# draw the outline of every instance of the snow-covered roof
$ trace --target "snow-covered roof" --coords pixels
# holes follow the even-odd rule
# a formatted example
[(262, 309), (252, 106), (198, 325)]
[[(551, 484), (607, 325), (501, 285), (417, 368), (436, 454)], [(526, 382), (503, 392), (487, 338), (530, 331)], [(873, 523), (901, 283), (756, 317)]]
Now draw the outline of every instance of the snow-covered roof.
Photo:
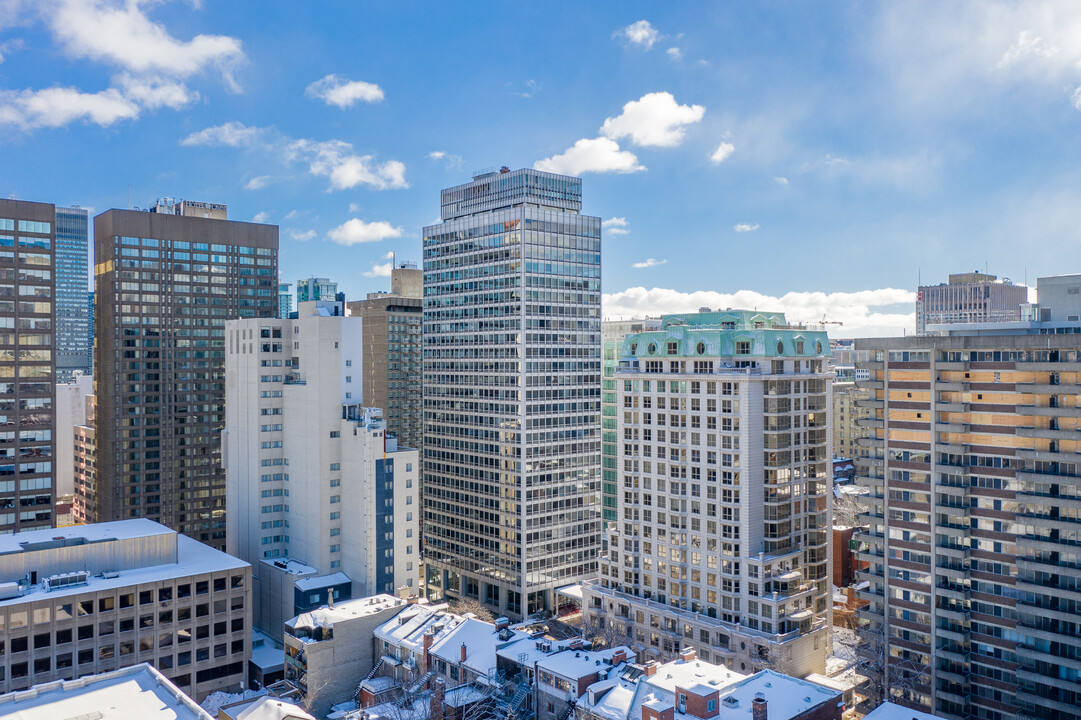
[(318, 576), (307, 576), (295, 581), (294, 586), (303, 592), (335, 586), (351, 582), (350, 578), (343, 572), (338, 572), (333, 574)]
[(14, 720), (55, 720), (59, 718), (96, 717), (100, 720), (215, 720), (152, 666), (145, 663), (96, 675), (91, 675), (72, 680), (62, 680), (35, 685), (29, 689), (0, 695), (0, 716)]
[(537, 661), (537, 669), (543, 669), (567, 679), (579, 679), (611, 668), (611, 660), (616, 653), (622, 653), (625, 660), (633, 661), (635, 657), (634, 651), (624, 645), (599, 651), (591, 651), (579, 649), (568, 649), (547, 655)]
[(281, 559), (262, 559), (260, 562), (268, 566), (273, 567), (280, 571), (293, 575), (302, 576), (313, 575), (318, 573), (318, 569), (296, 560), (292, 559), (283, 558)]
[(336, 604), (332, 607), (326, 606), (299, 615), (286, 622), (287, 626), (294, 628), (310, 628), (326, 626), (354, 618), (372, 615), (397, 606), (405, 607), (407, 601), (385, 594), (381, 594), (368, 597), (344, 601)]
[[(183, 535), (177, 535), (177, 563), (154, 565), (109, 573), (110, 577), (90, 575), (86, 585), (74, 585), (46, 591), (40, 582), (27, 592), (12, 598), (0, 601), (0, 608), (40, 600), (54, 600), (62, 597), (178, 578), (248, 567), (248, 563)], [(126, 537), (142, 537), (148, 534), (176, 534), (165, 527), (165, 533), (148, 531), (164, 527), (149, 520), (132, 520), (94, 525), (66, 527), (47, 531), (53, 533), (83, 528), (98, 528), (102, 525), (121, 526), (130, 523), (149, 524), (151, 528), (144, 527), (148, 532), (135, 532), (133, 528), (127, 527), (123, 529)], [(29, 534), (38, 534), (43, 531), (0, 536), (0, 543)]]
[(423, 647), (423, 636), (430, 629), (440, 628), (433, 641), (433, 645), (460, 623), (464, 621), (462, 617), (446, 611), (447, 604), (427, 605), (418, 602), (406, 608), (394, 617), (377, 627), (374, 633), (375, 637), (395, 647), (403, 647), (414, 652)]
[(284, 649), (280, 646), (276, 646), (274, 640), (269, 636), (253, 627), (252, 633), (253, 639), (251, 661), (265, 673), (284, 666)]
[(575, 584), (556, 589), (556, 594), (577, 599), (579, 601), (581, 601), (583, 596), (583, 592), (581, 584)]
[(880, 705), (871, 712), (864, 716), (864, 720), (946, 720), (938, 715), (910, 709), (890, 702), (887, 702)]
[(316, 720), (314, 717), (295, 704), (278, 698), (265, 696), (248, 701), (235, 708), (228, 707), (222, 708), (227, 715), (235, 720)]
[(32, 530), (0, 536), (0, 555), (15, 552), (26, 552), (25, 544), (47, 543), (61, 539), (68, 540), (84, 538), (88, 543), (172, 534), (176, 532), (145, 517), (119, 521)]
[[(827, 702), (843, 702), (841, 691), (824, 687), (815, 683), (785, 675), (772, 670), (765, 669), (720, 691), (722, 707), (749, 712), (753, 700), (760, 695), (766, 700), (769, 717), (784, 720), (797, 716)], [(734, 699), (739, 705), (732, 704)]]
[[(431, 646), (431, 654), (449, 663), (456, 665), (461, 663), (460, 649), (463, 643), (466, 647), (466, 659), (463, 665), (479, 675), (486, 675), (497, 666), (497, 648), (529, 636), (524, 633), (511, 630), (497, 631), (492, 623), (483, 622), (473, 617), (466, 617)], [(510, 636), (505, 640), (500, 640), (500, 632), (505, 632)]]
[(388, 676), (377, 676), (361, 681), (360, 688), (376, 694), (384, 692), (393, 688), (398, 684), (395, 678)]
[[(744, 680), (748, 677), (732, 671), (725, 667), (699, 660), (676, 660), (659, 665), (652, 676), (647, 676), (641, 667), (624, 663), (610, 671), (608, 680), (592, 684), (578, 702), (579, 706), (590, 708), (592, 713), (607, 720), (640, 720), (642, 705), (652, 702), (675, 704), (675, 688), (680, 687), (687, 689), (700, 687), (702, 694), (725, 688), (737, 682)], [(595, 704), (590, 704), (590, 690), (595, 698)], [(610, 680), (617, 677), (618, 684), (613, 685)]]

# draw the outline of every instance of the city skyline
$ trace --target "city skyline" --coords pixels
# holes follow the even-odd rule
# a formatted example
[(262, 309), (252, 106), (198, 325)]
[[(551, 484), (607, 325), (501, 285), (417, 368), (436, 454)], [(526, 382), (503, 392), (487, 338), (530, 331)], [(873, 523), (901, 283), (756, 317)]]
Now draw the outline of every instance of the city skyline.
[[(801, 320), (842, 320), (834, 336), (898, 334), (911, 326), (916, 283), (945, 281), (945, 273), (984, 268), (1017, 281), (1053, 272), (1049, 250), (1069, 240), (1079, 212), (1066, 189), (1076, 178), (1077, 58), (1065, 6), (984, 4), (953, 9), (920, 3), (878, 9), (838, 3), (830, 14), (792, 8), (574, 7), (575, 14), (521, 7), (492, 11), (431, 8), (406, 20), (393, 8), (359, 9), (346, 5), (262, 11), (256, 24), (247, 8), (221, 3), (60, 3), (46, 18), (32, 3), (7, 1), (0, 27), (0, 116), (9, 171), (5, 196), (89, 207), (93, 214), (170, 194), (228, 204), (235, 220), (264, 220), (281, 226), (283, 279), (323, 274), (331, 263), (350, 268), (335, 279), (352, 299), (384, 284), (391, 254), (419, 261), (421, 228), (433, 218), (428, 200), (437, 189), (467, 180), (473, 169), (502, 164), (586, 174), (591, 190), (587, 211), (603, 218), (611, 241), (605, 254), (605, 315), (610, 318), (720, 306), (769, 308)], [(433, 57), (452, 58), (469, 72), (448, 81), (428, 71)], [(94, 40), (113, 30), (132, 36), (122, 49)], [(64, 162), (73, 172), (46, 176), (35, 168)], [(779, 252), (798, 261), (767, 266), (759, 260)]]

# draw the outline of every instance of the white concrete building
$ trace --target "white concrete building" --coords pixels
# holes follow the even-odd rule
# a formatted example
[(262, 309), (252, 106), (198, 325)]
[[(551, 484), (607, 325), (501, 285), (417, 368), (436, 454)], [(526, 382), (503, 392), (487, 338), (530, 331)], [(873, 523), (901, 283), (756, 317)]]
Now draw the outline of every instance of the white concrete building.
[(174, 684), (198, 700), (217, 690), (235, 691), (247, 686), (247, 664), (251, 654), (251, 568), (244, 562), (145, 518), (36, 531), (0, 536), (0, 669), (0, 692), (24, 690), (34, 685), (110, 671), (144, 662), (152, 662)]
[(68, 383), (57, 383), (55, 405), (56, 427), (55, 451), (56, 455), (56, 491), (58, 495), (69, 495), (74, 493), (74, 469), (75, 461), (74, 452), (76, 428), (87, 424), (87, 396), (93, 395), (93, 378), (76, 370)]
[(292, 590), (277, 588), (274, 594), (284, 604), (282, 608), (257, 607), (258, 624), (266, 631), (280, 638), (280, 620), (316, 607), (333, 597), (339, 600), (382, 593), (413, 594), (419, 589), (420, 566), (418, 454), (414, 449), (399, 448), (395, 437), (387, 435), (380, 410), (364, 407), (360, 389), (362, 319), (339, 315), (336, 303), (301, 302), (296, 319), (240, 319), (227, 323), (226, 390), (226, 422), (222, 454), (227, 476), (227, 539), (229, 552), (255, 565), (258, 583), (278, 574), (274, 568), (298, 562), (307, 567), (296, 574)]
[(619, 451), (617, 521), (608, 526), (608, 553), (601, 558), (599, 579), (583, 583), (583, 617), (611, 628), (643, 656), (670, 659), (689, 647), (701, 658), (746, 673), (767, 666), (795, 675), (824, 671), (830, 647), (830, 542), (832, 481), (830, 424), (832, 372), (828, 369), (829, 345), (825, 332), (787, 324), (781, 313), (730, 310), (664, 316), (661, 329), (625, 335), (615, 375)]
[(54, 681), (35, 685), (28, 690), (0, 695), (0, 716), (23, 720), (56, 720), (62, 718), (78, 719), (125, 720), (215, 720), (205, 711), (150, 664), (144, 663), (133, 666), (76, 679)]

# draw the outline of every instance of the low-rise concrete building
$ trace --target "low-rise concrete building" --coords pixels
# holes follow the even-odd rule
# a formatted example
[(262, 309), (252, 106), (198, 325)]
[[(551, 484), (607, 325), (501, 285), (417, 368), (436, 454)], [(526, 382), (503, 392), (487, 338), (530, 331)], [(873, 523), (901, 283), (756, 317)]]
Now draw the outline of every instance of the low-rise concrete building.
[(0, 537), (0, 646), (0, 692), (26, 689), (37, 684), (115, 670), (143, 662), (151, 662), (177, 686), (199, 700), (215, 690), (241, 690), (247, 683), (247, 663), (250, 656), (251, 600), (250, 565), (147, 519), (31, 531)]
[(313, 714), (321, 717), (327, 714), (333, 704), (355, 697), (359, 684), (374, 667), (376, 658), (373, 639), (376, 629), (407, 607), (407, 600), (383, 594), (323, 607), (290, 619), (284, 626), (285, 654), (285, 677), (305, 693), (305, 704)]
[(663, 664), (652, 661), (643, 665), (626, 664), (614, 669), (607, 678), (589, 686), (574, 706), (577, 720), (707, 720), (749, 716), (757, 720), (840, 720), (845, 709), (841, 691), (782, 674), (772, 670), (762, 670), (749, 676), (697, 659), (692, 648), (682, 652), (679, 659)]
[(60, 718), (96, 718), (106, 720), (215, 720), (150, 664), (143, 663), (136, 665), (76, 679), (66, 679), (37, 684), (29, 689), (0, 695), (0, 716), (16, 718), (20, 720), (56, 720)]

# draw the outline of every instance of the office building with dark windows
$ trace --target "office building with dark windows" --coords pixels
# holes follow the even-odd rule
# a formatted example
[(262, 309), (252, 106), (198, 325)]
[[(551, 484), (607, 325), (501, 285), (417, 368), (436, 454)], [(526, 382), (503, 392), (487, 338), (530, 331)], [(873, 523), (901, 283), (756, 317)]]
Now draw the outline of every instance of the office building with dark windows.
[(441, 192), (441, 223), (423, 229), (423, 476), (425, 557), (429, 599), (473, 598), (511, 618), (555, 607), (554, 590), (596, 574), (601, 528), (601, 418), (600, 218), (581, 214), (581, 179), (543, 172), (502, 168)]
[(88, 210), (77, 207), (56, 207), (55, 233), (56, 291), (56, 348), (57, 382), (69, 382), (77, 370), (89, 376), (91, 369), (91, 335), (87, 302), (89, 224)]
[[(95, 217), (95, 266), (97, 305), (95, 358), (97, 438), (94, 496), (79, 500), (90, 523), (144, 516), (220, 549), (225, 547), (225, 474), (222, 468), (220, 435), (225, 423), (225, 320), (241, 317), (273, 318), (277, 313), (278, 227), (175, 213), (111, 210)], [(224, 213), (224, 206), (213, 205), (215, 213)]]
[(366, 299), (347, 303), (348, 315), (362, 319), (363, 370), (360, 374), (361, 394), (365, 405), (382, 409), (388, 432), (396, 436), (404, 447), (419, 448), (422, 442), (421, 417), (421, 349), (422, 287), (421, 272), (413, 263), (401, 263), (391, 270), (391, 292), (369, 292)]
[(56, 210), (52, 204), (0, 199), (0, 421), (0, 534), (54, 525), (55, 483), (54, 453), (55, 415), (55, 264), (54, 255)]

